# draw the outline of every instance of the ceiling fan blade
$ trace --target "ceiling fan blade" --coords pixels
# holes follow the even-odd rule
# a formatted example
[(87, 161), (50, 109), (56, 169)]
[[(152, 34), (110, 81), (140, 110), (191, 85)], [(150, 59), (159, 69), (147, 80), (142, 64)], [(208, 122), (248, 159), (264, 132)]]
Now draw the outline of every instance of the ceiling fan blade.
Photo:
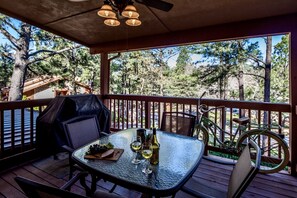
[(167, 11), (167, 12), (171, 10), (173, 6), (173, 5), (174, 4), (170, 3), (160, 0), (134, 0), (138, 3), (144, 4), (144, 5), (158, 9), (163, 11)]

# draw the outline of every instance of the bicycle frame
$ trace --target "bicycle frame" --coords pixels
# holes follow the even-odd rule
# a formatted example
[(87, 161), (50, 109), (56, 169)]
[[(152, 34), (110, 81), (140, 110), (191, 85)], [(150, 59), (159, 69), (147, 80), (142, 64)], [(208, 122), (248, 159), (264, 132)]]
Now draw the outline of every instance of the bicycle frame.
[[(198, 121), (198, 125), (203, 127), (207, 130), (212, 134), (214, 138), (214, 143), (215, 145), (217, 141), (219, 145), (224, 148), (231, 148), (235, 147), (236, 144), (235, 139), (238, 133), (241, 132), (242, 132), (246, 131), (241, 128), (243, 127), (242, 125), (238, 125), (238, 126), (235, 133), (233, 134), (224, 130), (214, 122), (204, 115), (204, 113), (203, 113), (199, 115)], [(217, 131), (220, 131), (218, 132), (223, 133), (229, 135), (230, 139), (229, 141), (221, 141), (221, 137), (220, 139), (217, 135)], [(213, 108), (209, 110), (207, 110), (207, 113), (212, 110), (216, 109), (220, 109), (222, 107), (217, 107), (219, 108)]]

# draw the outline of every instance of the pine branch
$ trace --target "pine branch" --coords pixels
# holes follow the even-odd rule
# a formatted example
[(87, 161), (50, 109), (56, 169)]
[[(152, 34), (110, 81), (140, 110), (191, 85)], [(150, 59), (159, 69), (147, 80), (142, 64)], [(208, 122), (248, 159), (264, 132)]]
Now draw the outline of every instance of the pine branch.
[(17, 45), (17, 39), (10, 34), (7, 30), (0, 26), (0, 32), (11, 42), (14, 47), (19, 48)]
[(247, 57), (248, 58), (255, 61), (256, 62), (260, 62), (265, 65), (266, 63), (262, 60), (258, 58), (252, 54), (251, 53), (247, 53), (247, 51), (243, 48), (242, 43), (238, 41), (239, 42), (237, 42), (240, 48), (248, 54), (246, 55)]
[(45, 53), (46, 52), (51, 53), (55, 53), (57, 52), (53, 50), (41, 49), (43, 50), (39, 50), (32, 53), (28, 55), (29, 57), (34, 56), (35, 56), (40, 53)]
[(34, 71), (28, 66), (27, 69), (37, 76), (41, 75), (39, 74), (38, 73)]
[(3, 22), (16, 32), (20, 35), (21, 34), (19, 30), (12, 24), (10, 23), (6, 20), (4, 21)]
[(264, 79), (264, 77), (256, 74), (248, 73), (243, 73), (243, 75), (246, 75), (258, 77)]
[[(80, 45), (72, 47), (71, 48), (67, 48), (57, 51), (45, 50), (51, 53), (45, 55), (41, 57), (37, 57), (30, 60), (27, 65), (29, 65), (36, 62), (44, 60), (52, 56), (63, 53), (64, 52), (74, 49), (82, 47)], [(39, 52), (34, 55), (41, 53), (43, 51), (41, 50), (40, 50), (36, 52)]]
[(10, 53), (5, 52), (1, 52), (1, 55), (5, 56), (7, 59), (8, 57), (8, 59), (13, 61), (14, 59), (14, 55)]

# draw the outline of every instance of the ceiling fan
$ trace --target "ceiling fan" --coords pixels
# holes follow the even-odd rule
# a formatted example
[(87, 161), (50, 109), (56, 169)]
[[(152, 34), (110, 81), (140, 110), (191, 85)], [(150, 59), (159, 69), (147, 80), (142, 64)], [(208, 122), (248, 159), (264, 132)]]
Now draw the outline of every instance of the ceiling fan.
[[(133, 5), (133, 0), (104, 0), (104, 4), (98, 12), (98, 15), (105, 18), (104, 23), (109, 26), (117, 26), (121, 24), (117, 18), (117, 16), (120, 18), (124, 17), (129, 18), (126, 20), (126, 24), (130, 26), (137, 26), (141, 25), (141, 21), (139, 19), (139, 14), (136, 10), (136, 9)], [(166, 2), (162, 0), (135, 0), (135, 2), (154, 8), (167, 12), (171, 10), (174, 4)], [(88, 0), (69, 0), (67, 1), (76, 2), (81, 2), (90, 1)]]

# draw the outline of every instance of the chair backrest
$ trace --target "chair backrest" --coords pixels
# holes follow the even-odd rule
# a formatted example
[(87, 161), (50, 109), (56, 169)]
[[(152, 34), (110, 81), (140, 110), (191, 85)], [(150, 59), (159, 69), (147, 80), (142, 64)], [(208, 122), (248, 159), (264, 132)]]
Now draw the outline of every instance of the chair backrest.
[(254, 141), (250, 140), (249, 144), (245, 147), (240, 156), (231, 174), (228, 189), (228, 198), (235, 198), (240, 197), (250, 183), (256, 175), (259, 170), (260, 166), (261, 158), (261, 152), (259, 147)]
[(192, 137), (193, 135), (194, 128), (196, 117), (195, 115), (185, 113), (181, 112), (163, 112), (161, 126), (160, 130), (165, 131), (172, 132)]
[(91, 116), (87, 115), (89, 116), (79, 116), (68, 120), (63, 122), (62, 124), (64, 128), (65, 135), (68, 143), (68, 146), (74, 149), (78, 148), (99, 138), (100, 136), (100, 129), (98, 121), (96, 116)]
[(76, 194), (72, 193), (68, 191), (53, 187), (48, 186), (31, 180), (27, 179), (23, 177), (18, 176), (14, 178), (16, 179), (15, 180), (24, 192), (29, 198), (63, 198), (67, 197), (76, 198), (84, 198), (86, 197)]

